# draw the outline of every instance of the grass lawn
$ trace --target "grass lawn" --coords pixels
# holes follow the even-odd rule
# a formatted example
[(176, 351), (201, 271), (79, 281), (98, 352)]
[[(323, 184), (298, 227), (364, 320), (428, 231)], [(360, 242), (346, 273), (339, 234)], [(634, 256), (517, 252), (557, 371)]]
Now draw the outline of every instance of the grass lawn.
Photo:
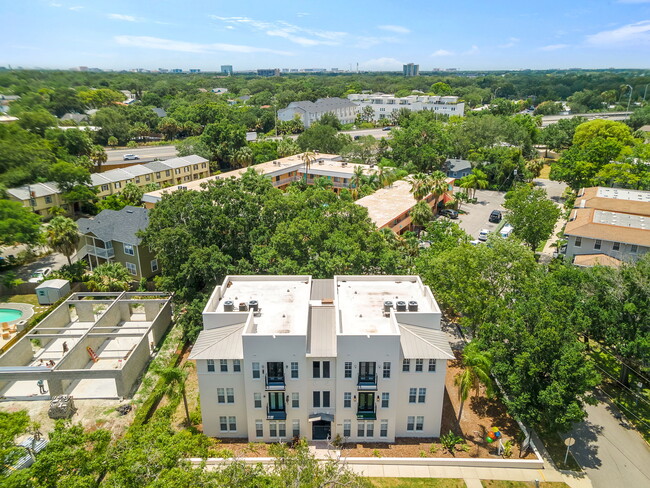
[(464, 480), (460, 479), (444, 478), (440, 479), (422, 478), (369, 478), (369, 479), (374, 487), (383, 488), (450, 488), (465, 488), (466, 486)]
[(31, 304), (29, 305), (39, 306), (38, 300), (36, 294), (32, 294), (28, 295), (8, 295), (0, 296), (0, 303), (7, 303), (11, 302), (20, 303)]
[(555, 432), (545, 432), (540, 429), (537, 432), (557, 468), (563, 470), (569, 470), (579, 472), (583, 471), (581, 467), (575, 459), (570, 450), (566, 465), (564, 459), (567, 449), (562, 438)]
[(549, 179), (550, 172), (551, 168), (550, 164), (544, 164), (544, 165), (541, 170), (539, 177), (540, 178), (545, 179)]
[[(482, 480), (481, 482), (484, 488), (534, 488), (536, 483), (532, 482), (512, 481), (495, 480)], [(540, 482), (539, 484), (540, 488), (569, 488), (568, 485), (563, 482)]]

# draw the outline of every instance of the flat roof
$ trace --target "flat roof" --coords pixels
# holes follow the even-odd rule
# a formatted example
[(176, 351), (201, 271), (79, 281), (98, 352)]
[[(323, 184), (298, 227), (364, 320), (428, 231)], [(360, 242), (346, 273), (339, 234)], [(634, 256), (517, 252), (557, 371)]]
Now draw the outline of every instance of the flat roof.
[(627, 200), (643, 202), (650, 202), (650, 191), (646, 191), (625, 189), (614, 188), (598, 187), (596, 195), (602, 198), (609, 198), (621, 200)]
[(254, 328), (244, 332), (264, 335), (283, 334), (289, 334), (306, 335), (308, 311), (311, 289), (311, 277), (298, 276), (294, 277), (255, 277), (255, 279), (238, 279), (238, 277), (229, 277), (228, 285), (221, 299), (214, 310), (207, 310), (214, 312), (224, 313), (224, 301), (232, 300), (236, 311), (241, 302), (247, 303), (252, 300), (257, 300), (261, 313), (254, 314), (253, 319)]
[(424, 288), (416, 276), (378, 277), (369, 277), (365, 279), (358, 277), (350, 278), (342, 276), (336, 279), (336, 291), (341, 320), (340, 334), (353, 335), (380, 334), (395, 334), (399, 333), (392, 324), (390, 316), (385, 315), (383, 309), (385, 301), (392, 301), (394, 305), (398, 301), (418, 301), (418, 312), (433, 313), (439, 311), (433, 309), (425, 294)]
[(606, 224), (619, 226), (638, 229), (649, 230), (650, 228), (650, 218), (639, 215), (614, 212), (596, 209), (594, 212), (593, 223)]

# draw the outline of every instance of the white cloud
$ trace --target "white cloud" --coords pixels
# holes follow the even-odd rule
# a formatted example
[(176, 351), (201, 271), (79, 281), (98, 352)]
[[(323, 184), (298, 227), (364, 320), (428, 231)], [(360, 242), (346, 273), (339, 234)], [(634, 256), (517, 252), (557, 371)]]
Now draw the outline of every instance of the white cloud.
[(383, 30), (400, 34), (407, 34), (411, 32), (408, 28), (398, 25), (381, 25), (377, 27), (382, 30)]
[(380, 44), (387, 43), (396, 43), (400, 41), (393, 37), (387, 37), (379, 36), (381, 37), (366, 36), (362, 36), (358, 38), (356, 44), (354, 44), (354, 47), (361, 48), (369, 48)]
[(57, 3), (53, 2), (51, 2), (50, 1), (49, 6), (57, 8), (62, 7), (62, 4)]
[(311, 15), (309, 14), (311, 13), (302, 12), (298, 12), (296, 15), (299, 17), (303, 17)]
[(72, 6), (74, 7), (69, 7), (69, 10), (74, 11), (78, 11), (83, 9), (85, 7), (81, 6)]
[(439, 49), (430, 55), (433, 57), (437, 57), (450, 56), (454, 55), (454, 52), (443, 49)]
[(338, 45), (339, 43), (334, 41), (311, 39), (301, 36), (294, 35), (290, 31), (286, 30), (279, 29), (277, 30), (272, 30), (266, 31), (266, 34), (270, 36), (284, 38), (290, 41), (305, 47), (311, 46), (322, 45)]
[(235, 30), (235, 27), (230, 25), (224, 27), (227, 29), (230, 30)]
[(627, 44), (633, 44), (646, 43), (650, 42), (650, 20), (646, 20), (631, 24), (628, 24), (613, 30), (604, 31), (591, 35), (587, 36), (587, 43), (592, 45), (605, 46)]
[(519, 41), (519, 39), (514, 37), (510, 37), (507, 43), (500, 45), (497, 47), (503, 48), (507, 48), (514, 47)]
[(570, 46), (566, 44), (552, 44), (554, 45), (549, 45), (539, 48), (539, 50), (544, 51), (554, 51), (566, 48)]
[(204, 44), (145, 36), (132, 36), (125, 35), (121, 36), (115, 36), (114, 39), (119, 45), (134, 47), (172, 51), (198, 53), (223, 52), (248, 53), (266, 53), (282, 55), (293, 55), (289, 52), (251, 46), (220, 43)]
[(359, 67), (363, 69), (370, 70), (399, 71), (401, 71), (404, 63), (394, 58), (386, 57), (381, 58), (373, 59), (360, 63)]
[(112, 14), (107, 14), (107, 17), (114, 20), (121, 20), (131, 22), (137, 22), (138, 20), (133, 16), (128, 15), (111, 13)]
[(479, 53), (480, 51), (478, 47), (479, 46), (473, 45), (470, 49), (462, 53), (464, 55), (474, 55)]

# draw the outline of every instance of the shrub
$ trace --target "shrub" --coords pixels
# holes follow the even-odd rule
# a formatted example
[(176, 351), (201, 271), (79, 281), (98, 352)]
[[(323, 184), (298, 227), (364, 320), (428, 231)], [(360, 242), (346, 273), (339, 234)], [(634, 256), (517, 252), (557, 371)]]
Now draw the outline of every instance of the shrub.
[(429, 447), (429, 451), (432, 455), (433, 454), (437, 452), (437, 448), (435, 444), (431, 444), (430, 449)]
[(418, 452), (419, 457), (423, 457), (421, 458), (427, 457), (427, 455), (425, 451), (423, 450), (419, 450), (419, 454)]
[(455, 434), (451, 430), (446, 434), (442, 435), (440, 439), (442, 446), (449, 452), (453, 454), (455, 446), (464, 442), (463, 438)]
[(507, 440), (503, 445), (503, 457), (511, 458), (512, 454), (513, 444), (512, 440)]
[(382, 457), (380, 451), (378, 449), (374, 449), (372, 453), (372, 456), (379, 458)]
[(139, 145), (135, 142), (137, 141), (129, 141), (126, 145), (127, 148), (137, 148), (138, 146)]

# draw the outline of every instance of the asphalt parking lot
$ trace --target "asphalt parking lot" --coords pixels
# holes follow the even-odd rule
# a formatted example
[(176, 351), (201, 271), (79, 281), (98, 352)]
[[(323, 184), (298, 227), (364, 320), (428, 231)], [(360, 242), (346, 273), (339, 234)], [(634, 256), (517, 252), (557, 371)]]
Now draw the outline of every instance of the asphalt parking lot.
[(478, 238), (479, 231), (484, 228), (494, 232), (499, 224), (487, 221), (492, 210), (500, 210), (506, 212), (502, 205), (504, 201), (505, 192), (500, 192), (488, 190), (476, 190), (477, 204), (462, 204), (461, 211), (467, 213), (459, 214), (458, 225), (474, 239)]

